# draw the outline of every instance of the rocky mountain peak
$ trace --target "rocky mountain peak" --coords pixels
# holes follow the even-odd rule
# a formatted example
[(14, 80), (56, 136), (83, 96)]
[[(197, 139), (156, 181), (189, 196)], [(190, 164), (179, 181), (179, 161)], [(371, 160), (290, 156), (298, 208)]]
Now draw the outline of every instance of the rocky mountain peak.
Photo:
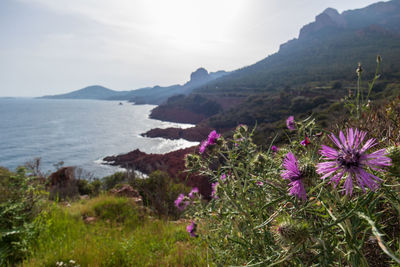
[(336, 9), (332, 8), (329, 8), (325, 9), (322, 13), (322, 14), (326, 14), (331, 17), (333, 18), (341, 15), (339, 13)]
[(316, 21), (304, 26), (300, 31), (299, 39), (309, 36), (316, 32), (320, 31), (322, 29), (329, 27), (343, 28), (346, 27), (346, 21), (345, 19), (336, 9), (332, 8), (327, 8), (320, 14), (316, 16), (315, 20)]
[(209, 74), (207, 70), (204, 68), (198, 68), (197, 70), (191, 73), (190, 78), (190, 82), (197, 82), (202, 81), (208, 78)]

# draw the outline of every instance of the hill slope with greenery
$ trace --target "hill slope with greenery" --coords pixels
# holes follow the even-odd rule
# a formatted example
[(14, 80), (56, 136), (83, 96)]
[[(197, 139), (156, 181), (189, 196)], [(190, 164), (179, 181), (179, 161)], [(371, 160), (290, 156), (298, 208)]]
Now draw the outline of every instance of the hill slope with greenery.
[(360, 9), (347, 11), (340, 14), (335, 9), (328, 9), (316, 17), (316, 21), (303, 27), (300, 31), (299, 38), (289, 41), (281, 46), (278, 52), (250, 66), (238, 70), (206, 86), (196, 89), (197, 93), (220, 93), (244, 91), (253, 92), (261, 92), (277, 90), (289, 86), (303, 85), (304, 83), (318, 81), (323, 82), (335, 80), (352, 80), (357, 63), (361, 62), (366, 68), (368, 74), (373, 74), (376, 55), (380, 54), (385, 62), (382, 72), (389, 78), (400, 78), (400, 71), (399, 62), (400, 56), (400, 1), (394, 0), (387, 2), (382, 2)]
[[(256, 139), (262, 139), (271, 134), (271, 129), (276, 128), (281, 120), (289, 115), (307, 116), (314, 113), (327, 123), (332, 121), (342, 109), (337, 101), (354, 93), (357, 82), (356, 71), (359, 61), (362, 65), (362, 77), (364, 81), (373, 79), (376, 69), (376, 57), (380, 54), (382, 62), (379, 71), (380, 77), (374, 88), (371, 100), (379, 100), (396, 94), (399, 88), (395, 83), (400, 79), (400, 6), (400, 1), (395, 0), (387, 2), (381, 2), (361, 9), (346, 11), (340, 14), (335, 9), (328, 9), (316, 17), (316, 21), (303, 27), (300, 31), (299, 37), (282, 45), (278, 52), (250, 66), (235, 71), (204, 86), (197, 89), (188, 97), (169, 101), (155, 109), (151, 115), (155, 118), (176, 121), (173, 115), (168, 118), (166, 110), (178, 107), (189, 107), (187, 113), (196, 112), (191, 106), (195, 107), (194, 96), (197, 95), (217, 103), (221, 108), (215, 107), (213, 113), (207, 116), (209, 125), (218, 129), (232, 128), (241, 123), (252, 125), (258, 124)], [(360, 85), (366, 89), (367, 82)]]

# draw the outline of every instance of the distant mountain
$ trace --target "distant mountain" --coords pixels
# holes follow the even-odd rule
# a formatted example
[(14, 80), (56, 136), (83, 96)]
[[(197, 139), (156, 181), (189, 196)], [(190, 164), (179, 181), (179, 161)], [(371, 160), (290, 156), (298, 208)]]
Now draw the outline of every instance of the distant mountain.
[[(301, 28), (299, 37), (282, 44), (278, 52), (267, 57), (252, 65), (237, 70), (197, 88), (188, 97), (172, 98), (152, 111), (152, 118), (174, 121), (187, 121), (181, 116), (187, 114), (189, 119), (200, 110), (202, 117), (208, 118), (206, 122), (213, 128), (228, 129), (241, 123), (251, 125), (257, 124), (258, 139), (263, 141), (284, 118), (290, 115), (303, 116), (314, 113), (319, 122), (331, 120), (338, 109), (338, 100), (349, 94), (349, 90), (354, 90), (357, 77), (355, 72), (358, 62), (362, 63), (364, 81), (371, 78), (375, 72), (377, 55), (382, 56), (381, 76), (371, 95), (374, 99), (383, 99), (400, 93), (400, 65), (400, 0), (394, 0), (386, 2), (381, 2), (359, 9), (346, 11), (341, 13), (330, 7), (317, 16), (314, 21)], [(211, 112), (205, 113), (205, 109), (199, 109), (199, 102), (203, 106), (212, 106)]]
[(47, 95), (40, 98), (53, 99), (85, 99), (108, 100), (126, 100), (140, 104), (159, 104), (165, 101), (170, 97), (176, 95), (186, 95), (193, 91), (193, 89), (206, 84), (206, 83), (221, 77), (228, 73), (224, 71), (221, 71), (210, 73), (204, 68), (200, 68), (191, 74), (191, 77), (189, 81), (183, 85), (175, 85), (164, 87), (159, 86), (149, 87), (128, 91), (116, 91), (97, 85), (86, 87), (82, 89), (65, 94), (55, 95)]
[(270, 90), (278, 90), (289, 86), (297, 86), (309, 82), (335, 80), (350, 80), (354, 78), (354, 71), (358, 62), (362, 63), (367, 75), (375, 72), (375, 60), (377, 53), (383, 57), (383, 72), (400, 78), (400, 0), (393, 0), (388, 2), (380, 2), (361, 9), (346, 11), (340, 14), (334, 8), (329, 8), (317, 16), (314, 22), (304, 26), (300, 31), (299, 37), (281, 45), (278, 52), (250, 66), (240, 69), (197, 89), (196, 93), (220, 93), (245, 91), (250, 92), (264, 92)]
[(93, 85), (95, 86), (89, 86), (79, 90), (64, 94), (56, 95), (49, 95), (41, 97), (41, 98), (52, 99), (85, 99), (106, 100), (119, 95), (123, 95), (127, 93), (126, 92), (116, 91), (97, 85)]
[(209, 73), (205, 68), (200, 68), (195, 71), (191, 73), (190, 80), (183, 85), (174, 85), (165, 87), (157, 86), (130, 91), (130, 92), (123, 96), (124, 98), (129, 100), (138, 104), (160, 104), (166, 101), (170, 97), (176, 95), (187, 95), (197, 88), (206, 84), (211, 81), (224, 76), (229, 72), (221, 71)]

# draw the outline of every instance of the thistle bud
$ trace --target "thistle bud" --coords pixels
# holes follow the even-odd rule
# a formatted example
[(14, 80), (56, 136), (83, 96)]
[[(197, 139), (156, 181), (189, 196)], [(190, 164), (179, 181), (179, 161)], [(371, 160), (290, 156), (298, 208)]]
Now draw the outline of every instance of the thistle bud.
[(349, 87), (348, 92), (348, 97), (351, 98), (353, 97), (353, 94), (351, 89)]
[(259, 153), (254, 157), (254, 161), (257, 162), (263, 163), (262, 164), (267, 162), (267, 158), (264, 154), (260, 153)]
[(357, 75), (360, 76), (363, 70), (361, 64), (362, 63), (358, 63), (358, 66), (356, 70)]
[(399, 177), (400, 175), (400, 148), (392, 146), (393, 147), (388, 148), (387, 151), (392, 162), (392, 164), (389, 169), (390, 174), (394, 176), (395, 177)]
[(197, 166), (200, 161), (200, 159), (199, 155), (191, 154), (187, 154), (185, 157), (185, 167), (188, 168), (192, 168), (196, 166)]
[(303, 183), (307, 186), (313, 186), (313, 184), (315, 181), (314, 177), (315, 178), (317, 176), (315, 164), (314, 164), (311, 162), (307, 162), (302, 164), (301, 165), (300, 169), (303, 179)]
[(248, 126), (243, 124), (239, 124), (236, 129), (236, 131), (240, 132), (241, 133), (246, 133), (248, 130)]
[(248, 128), (249, 127), (243, 124), (239, 124), (236, 128), (234, 135), (234, 138), (235, 140), (240, 139), (246, 136), (247, 136)]
[(251, 164), (257, 168), (261, 168), (264, 164), (268, 162), (268, 158), (263, 154), (261, 153), (257, 153), (259, 154), (255, 154), (257, 155), (252, 159)]
[(223, 137), (221, 137), (216, 140), (216, 144), (219, 146), (222, 146), (224, 144), (224, 140)]
[(316, 174), (316, 168), (314, 164), (310, 162), (308, 162), (304, 164), (303, 165), (300, 169), (301, 169), (301, 172), (304, 177), (314, 177)]
[(279, 239), (285, 243), (293, 243), (295, 244), (300, 243), (304, 241), (308, 238), (308, 233), (307, 229), (305, 225), (299, 225), (292, 222), (288, 222), (286, 221), (277, 226), (277, 232), (279, 235)]

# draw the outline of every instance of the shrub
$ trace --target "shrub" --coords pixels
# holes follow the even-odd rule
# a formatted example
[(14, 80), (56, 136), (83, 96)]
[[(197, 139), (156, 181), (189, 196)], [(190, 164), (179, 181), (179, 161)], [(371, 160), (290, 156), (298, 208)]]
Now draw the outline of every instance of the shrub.
[(109, 176), (102, 178), (102, 182), (104, 190), (108, 191), (108, 190), (112, 189), (118, 184), (125, 182), (127, 182), (128, 176), (126, 172), (117, 172)]
[(40, 183), (37, 183), (36, 178), (27, 176), (24, 168), (19, 168), (16, 173), (11, 173), (4, 169), (0, 169), (1, 182), (0, 183), (0, 190), (2, 193), (0, 204), (0, 227), (1, 231), (0, 240), (0, 265), (4, 266), (8, 264), (13, 265), (25, 258), (29, 253), (29, 249), (35, 239), (37, 232), (34, 227), (34, 220), (36, 216), (40, 211), (40, 201), (44, 195)]
[(100, 193), (101, 185), (102, 185), (100, 180), (96, 179), (92, 180), (94, 181), (90, 181), (83, 179), (77, 179), (76, 182), (78, 189), (79, 194), (81, 195), (85, 195), (96, 196)]
[(74, 204), (70, 209), (70, 213), (76, 217), (79, 218), (95, 217), (97, 220), (106, 221), (110, 223), (124, 224), (133, 226), (140, 224), (144, 217), (144, 213), (135, 203), (133, 199), (122, 197), (117, 197), (110, 195), (103, 194), (94, 198)]
[(175, 200), (181, 192), (189, 192), (190, 188), (181, 183), (176, 183), (169, 177), (167, 173), (159, 171), (154, 171), (156, 172), (151, 173), (148, 178), (142, 179), (135, 179), (131, 182), (132, 186), (138, 190), (143, 199), (143, 204), (150, 207), (160, 216), (165, 216), (169, 217), (178, 218), (180, 211), (175, 208), (174, 203)]

